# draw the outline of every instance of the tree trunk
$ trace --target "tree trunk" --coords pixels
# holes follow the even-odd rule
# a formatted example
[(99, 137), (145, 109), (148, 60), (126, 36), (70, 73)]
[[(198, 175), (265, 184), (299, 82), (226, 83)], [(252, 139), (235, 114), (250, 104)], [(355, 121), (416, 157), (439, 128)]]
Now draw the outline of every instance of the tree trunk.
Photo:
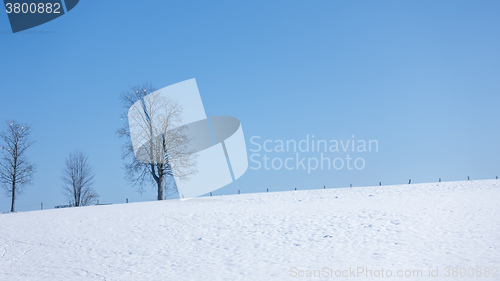
[(80, 199), (81, 193), (81, 189), (79, 186), (77, 189), (76, 187), (76, 191), (75, 198), (76, 196), (75, 202), (75, 206), (78, 207), (80, 206), (81, 198)]
[(11, 212), (15, 212), (15, 191), (16, 193), (15, 187), (15, 183), (13, 183), (12, 188), (12, 199), (11, 208)]
[(17, 144), (16, 142), (15, 151), (16, 155), (14, 158), (14, 168), (12, 176), (12, 199), (11, 208), (11, 212), (15, 212), (15, 204), (16, 188), (17, 172), (17, 159), (18, 161), (17, 152)]
[(163, 183), (164, 177), (161, 173), (158, 178), (157, 184), (158, 190), (158, 195), (157, 199), (159, 200), (163, 200)]
[[(157, 200), (163, 200), (163, 181), (164, 177), (162, 167), (161, 168), (159, 164), (152, 164), (151, 162), (151, 174), (157, 184), (157, 188), (158, 192)], [(158, 171), (158, 175), (156, 175), (155, 168), (155, 166)]]

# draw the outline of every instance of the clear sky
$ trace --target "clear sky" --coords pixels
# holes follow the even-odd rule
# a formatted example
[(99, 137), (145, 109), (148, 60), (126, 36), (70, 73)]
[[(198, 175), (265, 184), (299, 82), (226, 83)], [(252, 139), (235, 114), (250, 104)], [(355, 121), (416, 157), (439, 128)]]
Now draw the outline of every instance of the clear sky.
[[(467, 1), (381, 1), (293, 0), (267, 1), (82, 1), (69, 13), (44, 25), (12, 35), (6, 12), (0, 12), (0, 120), (12, 119), (32, 124), (35, 143), (27, 156), (39, 166), (33, 182), (17, 200), (17, 211), (38, 210), (42, 201), (47, 209), (68, 202), (62, 193), (60, 176), (66, 156), (74, 149), (85, 150), (97, 173), (94, 187), (101, 197), (100, 203), (123, 203), (127, 197), (132, 202), (155, 200), (154, 187), (141, 195), (125, 180), (120, 148), (123, 142), (114, 133), (121, 124), (120, 116), (123, 112), (119, 99), (120, 92), (148, 80), (160, 88), (195, 77), (208, 115), (225, 115), (237, 117), (242, 123), (248, 150), (257, 148), (250, 141), (251, 136), (260, 136), (261, 140), (301, 140), (308, 136), (324, 140), (375, 139), (379, 144), (378, 152), (354, 154), (365, 159), (366, 167), (362, 170), (281, 170), (250, 169), (239, 180), (213, 193), (218, 195), (251, 192), (330, 187), (390, 184), (443, 180), (488, 179), (500, 176), (500, 36), (500, 2), (495, 0)], [(9, 198), (0, 192), (0, 212), (9, 211)], [(282, 158), (296, 154), (272, 152), (267, 156)], [(302, 155), (318, 157), (314, 152)]]

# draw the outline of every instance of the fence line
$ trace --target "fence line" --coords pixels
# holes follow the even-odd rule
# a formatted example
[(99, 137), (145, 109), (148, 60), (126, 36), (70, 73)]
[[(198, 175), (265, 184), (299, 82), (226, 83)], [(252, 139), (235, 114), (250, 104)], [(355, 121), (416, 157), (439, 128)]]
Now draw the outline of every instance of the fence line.
[[(60, 208), (69, 207), (69, 205), (58, 205), (53, 208)], [(40, 204), (40, 210), (44, 210), (44, 205), (42, 201)], [(99, 204), (99, 201), (96, 202), (98, 203), (94, 205), (111, 205), (109, 204)], [(438, 181), (440, 183), (442, 182), (442, 178), (439, 178)], [(467, 181), (470, 181), (470, 176), (467, 176)], [(382, 182), (380, 180), (379, 182), (379, 186), (382, 186)], [(266, 193), (269, 193), (269, 188), (266, 188)], [(129, 201), (127, 197), (125, 201), (127, 203), (129, 203)], [(322, 188), (326, 190), (326, 185), (325, 184)], [(332, 187), (335, 188), (348, 188), (346, 187)], [(348, 186), (351, 188), (353, 187), (352, 183)], [(240, 191), (239, 189), (237, 194), (241, 194), (241, 189)], [(212, 191), (211, 193), (210, 191), (209, 196), (213, 196)], [(411, 184), (411, 179), (409, 179), (408, 184)], [(495, 176), (495, 179), (498, 180), (498, 176)], [(297, 189), (295, 186), (294, 190), (297, 191)], [(17, 204), (15, 205), (19, 207), (19, 204)], [(280, 192), (285, 190), (279, 190)], [(313, 189), (307, 189), (310, 190), (315, 190)]]

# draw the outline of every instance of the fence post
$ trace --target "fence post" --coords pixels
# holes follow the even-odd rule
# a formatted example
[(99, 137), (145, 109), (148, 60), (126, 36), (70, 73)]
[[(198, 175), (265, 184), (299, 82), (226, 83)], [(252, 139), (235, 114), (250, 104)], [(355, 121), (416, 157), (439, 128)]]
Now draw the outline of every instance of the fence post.
[(210, 192), (210, 196), (212, 196), (212, 192)]
[(240, 190), (238, 190), (238, 194), (240, 194)]
[(379, 186), (381, 186), (381, 182), (379, 182)]
[(350, 184), (350, 187), (352, 187), (352, 184)]
[(441, 178), (439, 178), (439, 182), (441, 182)]
[(295, 188), (295, 192), (297, 189), (298, 188)]
[(128, 203), (128, 198), (126, 198), (126, 203)]
[(324, 186), (324, 189), (326, 189), (326, 186)]
[(41, 210), (43, 210), (43, 202), (41, 202)]
[(469, 182), (470, 178), (468, 175), (468, 180)]
[(411, 184), (411, 179), (409, 179), (409, 183), (407, 184)]

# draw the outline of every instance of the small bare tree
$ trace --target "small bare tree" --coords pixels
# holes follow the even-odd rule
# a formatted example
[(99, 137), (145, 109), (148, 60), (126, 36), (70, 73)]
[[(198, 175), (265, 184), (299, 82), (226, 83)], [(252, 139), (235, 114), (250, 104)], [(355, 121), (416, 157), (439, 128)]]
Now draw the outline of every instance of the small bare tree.
[(71, 153), (66, 160), (65, 165), (61, 178), (63, 182), (63, 188), (65, 193), (70, 201), (70, 206), (87, 206), (95, 202), (99, 196), (93, 189), (92, 187), (95, 174), (93, 169), (88, 162), (88, 156), (80, 151), (76, 151)]
[[(124, 124), (116, 133), (121, 137), (126, 137), (126, 142), (122, 149), (124, 158), (131, 158), (131, 162), (125, 165), (128, 180), (138, 187), (139, 192), (143, 192), (145, 183), (153, 181), (157, 190), (157, 200), (164, 200), (164, 188), (167, 192), (177, 193), (177, 186), (174, 179), (183, 180), (196, 173), (196, 155), (188, 150), (190, 141), (185, 132), (185, 127), (181, 126), (182, 122), (181, 117), (182, 107), (175, 101), (162, 96), (151, 84), (147, 83), (136, 87), (131, 87), (129, 91), (123, 93), (121, 97), (123, 105), (126, 110), (122, 117)], [(171, 184), (166, 184), (165, 178), (171, 179)], [(143, 146), (134, 148), (134, 143)], [(131, 128), (135, 133), (131, 135)], [(135, 103), (139, 101), (140, 107)], [(134, 127), (130, 128), (131, 123)]]
[(16, 196), (22, 192), (22, 188), (27, 185), (32, 183), (33, 175), (36, 170), (36, 166), (26, 160), (26, 151), (34, 143), (31, 139), (31, 129), (29, 125), (19, 123), (15, 121), (8, 121), (6, 125), (6, 130), (0, 134), (0, 136), (4, 143), (0, 148), (4, 152), (3, 157), (0, 161), (0, 181), (11, 198), (11, 212), (15, 212), (15, 204)]

